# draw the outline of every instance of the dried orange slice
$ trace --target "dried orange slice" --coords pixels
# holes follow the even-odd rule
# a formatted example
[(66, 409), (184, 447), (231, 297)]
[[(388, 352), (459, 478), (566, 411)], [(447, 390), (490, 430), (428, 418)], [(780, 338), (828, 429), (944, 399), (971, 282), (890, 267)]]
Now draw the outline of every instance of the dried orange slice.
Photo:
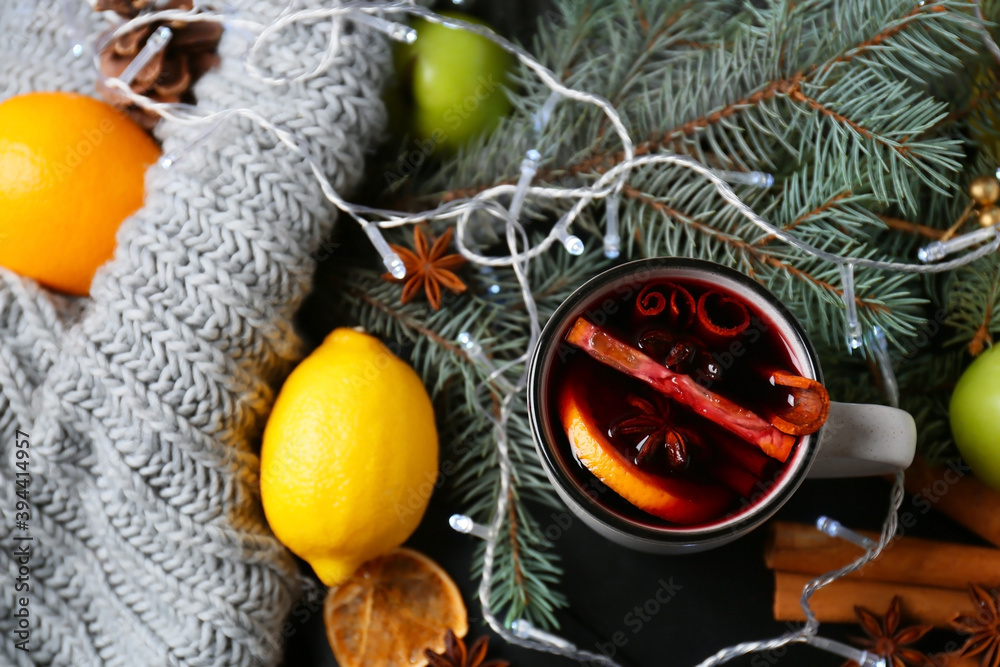
[(459, 590), (447, 573), (432, 560), (413, 550), (401, 548), (366, 562), (348, 579), (328, 592), (324, 607), (324, 619), (328, 640), (340, 667), (378, 666), (383, 667), (423, 667), (428, 664), (424, 649), (439, 653), (444, 652), (446, 631), (450, 629), (460, 638), (468, 632), (467, 612)]

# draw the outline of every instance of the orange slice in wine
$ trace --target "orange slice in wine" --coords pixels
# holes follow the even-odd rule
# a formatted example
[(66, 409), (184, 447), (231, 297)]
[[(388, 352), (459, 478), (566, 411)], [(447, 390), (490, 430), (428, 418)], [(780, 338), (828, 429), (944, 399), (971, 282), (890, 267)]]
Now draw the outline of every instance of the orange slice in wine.
[(692, 525), (704, 523), (721, 516), (734, 503), (734, 496), (728, 488), (708, 482), (703, 483), (680, 478), (667, 478), (644, 471), (619, 451), (596, 422), (588, 398), (588, 388), (595, 382), (587, 373), (570, 372), (561, 386), (558, 397), (558, 406), (561, 420), (574, 453), (584, 466), (607, 486), (634, 506), (650, 514), (679, 525)]
[(425, 648), (439, 654), (445, 650), (445, 635), (450, 628), (460, 638), (468, 632), (467, 612), (459, 590), (447, 573), (432, 560), (413, 550), (401, 548), (386, 555), (366, 562), (346, 581), (328, 592), (323, 609), (327, 636), (337, 662), (342, 667), (424, 667), (429, 661), (425, 654)]
[(773, 426), (784, 433), (795, 435), (803, 435), (815, 433), (827, 421), (830, 405), (829, 394), (824, 386), (815, 380), (795, 375), (781, 370), (772, 372), (771, 379), (772, 384), (787, 388), (791, 399), (790, 403), (773, 412), (770, 417)]

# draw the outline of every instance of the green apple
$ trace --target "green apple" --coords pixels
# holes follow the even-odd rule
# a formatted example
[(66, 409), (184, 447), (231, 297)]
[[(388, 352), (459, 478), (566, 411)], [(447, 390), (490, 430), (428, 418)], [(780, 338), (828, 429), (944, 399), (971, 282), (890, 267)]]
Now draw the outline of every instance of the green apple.
[(964, 372), (957, 383), (950, 402), (950, 418), (952, 433), (959, 451), (976, 476), (993, 489), (1000, 490), (1000, 346), (995, 346), (979, 356)]
[[(514, 60), (512, 56), (487, 38), (462, 30), (416, 18), (412, 25), (418, 35), (414, 43), (398, 45), (395, 55), (397, 71), (413, 97), (412, 129), (425, 148), (432, 150), (442, 149), (452, 152), (476, 136), (493, 128), (510, 110), (510, 102), (505, 91)], [(442, 15), (481, 25), (486, 25), (477, 19), (455, 12), (446, 12)]]

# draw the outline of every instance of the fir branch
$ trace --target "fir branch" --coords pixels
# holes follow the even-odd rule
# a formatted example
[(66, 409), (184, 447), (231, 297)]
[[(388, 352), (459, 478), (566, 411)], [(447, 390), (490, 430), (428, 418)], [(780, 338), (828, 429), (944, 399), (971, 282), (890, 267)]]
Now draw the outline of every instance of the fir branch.
[(933, 240), (940, 240), (944, 234), (943, 230), (889, 216), (883, 216), (879, 218), (891, 229), (903, 231), (915, 234)]
[[(856, 0), (773, 0), (762, 7), (723, 0), (558, 0), (562, 21), (542, 25), (532, 51), (567, 83), (614, 100), (641, 155), (668, 151), (683, 153), (721, 169), (770, 170), (777, 182), (770, 190), (737, 189), (746, 202), (773, 223), (811, 244), (848, 257), (914, 258), (916, 248), (950, 225), (968, 200), (962, 193), (972, 177), (993, 171), (1000, 160), (1000, 107), (995, 63), (988, 62), (964, 0)], [(805, 325), (820, 352), (832, 394), (845, 400), (878, 401), (869, 358), (848, 354), (844, 341), (845, 312), (838, 269), (775, 241), (721, 202), (712, 188), (681, 168), (634, 169), (622, 194), (621, 219), (624, 258), (670, 255), (701, 257), (741, 270), (775, 293)], [(528, 344), (527, 320), (510, 270), (472, 277), (469, 291), (435, 314), (418, 304), (398, 305), (398, 287), (351, 275), (342, 290), (345, 308), (371, 330), (410, 347), (414, 366), (433, 390), (449, 452), (459, 464), (448, 482), (469, 514), (484, 522), (491, 517), (500, 484), (491, 421), (471, 406), (492, 403), (501, 393), (452, 340), (467, 329), (497, 361), (515, 360)], [(865, 325), (882, 327), (891, 342), (904, 405), (918, 419), (921, 451), (934, 460), (954, 455), (946, 411), (952, 385), (968, 362), (967, 345), (1000, 333), (1000, 260), (994, 257), (955, 275), (924, 278), (858, 270), (855, 286), (859, 313)], [(511, 96), (516, 112), (488, 137), (471, 146), (415, 186), (413, 204), (470, 197), (493, 185), (516, 182), (524, 150), (537, 146), (544, 155), (537, 182), (569, 187), (591, 183), (624, 156), (602, 113), (562, 100), (540, 139), (532, 134), (532, 118), (551, 93), (524, 69)], [(493, 583), (496, 605), (513, 617), (555, 626), (554, 610), (565, 602), (557, 592), (558, 560), (529, 508), (559, 507), (536, 456), (523, 404), (508, 422), (514, 481)], [(579, 284), (609, 265), (595, 249), (576, 259), (556, 249), (531, 263), (532, 288), (543, 319)], [(525, 218), (542, 233), (564, 212), (564, 203), (528, 200)], [(589, 248), (599, 248), (604, 204), (597, 201), (576, 223)], [(987, 15), (995, 19), (1000, 3), (986, 0)]]
[[(835, 207), (839, 207), (849, 198), (851, 193), (847, 190), (842, 190), (825, 199), (819, 204), (796, 216), (790, 223), (784, 224), (780, 227), (784, 231), (789, 232), (809, 221), (814, 220), (826, 214)], [(760, 247), (766, 245), (776, 238), (774, 235), (768, 234), (750, 244), (754, 247)]]
[[(442, 459), (450, 463), (441, 470), (456, 497), (468, 506), (462, 510), (484, 524), (490, 521), (500, 482), (492, 424), (472, 406), (483, 403), (484, 396), (496, 398), (502, 390), (489, 380), (489, 373), (454, 342), (461, 331), (469, 331), (500, 363), (522, 351), (525, 326), (524, 313), (475, 296), (483, 287), (447, 301), (444, 309), (435, 313), (424, 303), (399, 304), (401, 286), (384, 282), (377, 273), (354, 270), (335, 275), (332, 285), (341, 310), (349, 312), (368, 331), (409, 351), (408, 356), (430, 390), (436, 407), (442, 439)], [(497, 553), (495, 595), (511, 619), (524, 617), (546, 628), (557, 625), (554, 612), (566, 603), (555, 588), (560, 572), (557, 559), (526, 506), (561, 507), (541, 469), (527, 423), (526, 409), (520, 406), (511, 418), (509, 431), (514, 480), (514, 500)], [(559, 301), (576, 286), (563, 283), (561, 290), (553, 285), (553, 292)], [(513, 289), (513, 278), (502, 275), (498, 277), (508, 295)], [(475, 564), (477, 574), (481, 566), (481, 560)]]
[(974, 357), (979, 354), (987, 347), (992, 346), (996, 336), (1000, 334), (1000, 256), (995, 253), (957, 271), (954, 277), (954, 284), (947, 301), (951, 315), (948, 322), (956, 331), (950, 343), (966, 343), (967, 348)]

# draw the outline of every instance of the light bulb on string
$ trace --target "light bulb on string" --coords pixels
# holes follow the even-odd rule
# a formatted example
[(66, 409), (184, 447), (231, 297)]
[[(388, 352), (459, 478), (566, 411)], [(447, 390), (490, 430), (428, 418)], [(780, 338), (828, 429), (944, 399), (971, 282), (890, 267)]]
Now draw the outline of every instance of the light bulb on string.
[(367, 25), (383, 33), (393, 40), (401, 43), (410, 44), (414, 43), (417, 39), (417, 31), (410, 27), (396, 22), (390, 21), (381, 17), (362, 12), (358, 12), (352, 15), (352, 19), (356, 22)]
[(715, 170), (715, 174), (723, 180), (731, 184), (740, 184), (765, 189), (772, 187), (775, 181), (774, 176), (770, 173), (755, 171), (743, 172), (737, 171)]
[(997, 241), (1000, 237), (997, 226), (981, 228), (969, 233), (954, 237), (946, 241), (936, 241), (918, 250), (918, 259), (924, 263), (936, 262), (950, 255), (972, 247), (988, 241)]
[(117, 78), (121, 82), (127, 86), (131, 85), (139, 72), (149, 64), (156, 55), (166, 48), (173, 36), (172, 30), (166, 26), (161, 26), (149, 36), (144, 46)]
[(379, 254), (386, 269), (395, 279), (403, 279), (407, 274), (405, 266), (398, 254), (389, 246), (377, 225), (369, 223), (363, 227), (366, 234)]
[(502, 369), (498, 369), (485, 353), (480, 343), (467, 331), (463, 331), (457, 336), (456, 341), (474, 363), (478, 364), (490, 372), (486, 380), (496, 383), (503, 391), (509, 391), (513, 389), (513, 385), (502, 374)]
[(606, 228), (603, 245), (605, 257), (609, 259), (617, 259), (620, 254), (620, 238), (618, 229), (619, 197), (617, 193), (613, 193), (607, 197), (605, 202), (606, 216)]
[(521, 163), (520, 168), (520, 174), (515, 191), (512, 197), (509, 209), (509, 215), (512, 220), (519, 220), (521, 209), (525, 200), (528, 188), (537, 171), (541, 155), (536, 149), (529, 149)]
[(475, 522), (471, 517), (461, 514), (454, 514), (449, 517), (449, 524), (452, 529), (459, 533), (471, 535), (480, 539), (485, 540), (490, 539), (489, 528)]
[(456, 341), (467, 353), (473, 360), (484, 360), (483, 350), (480, 344), (467, 332), (463, 331), (458, 336)]
[(848, 347), (852, 351), (861, 347), (863, 330), (858, 314), (854, 278), (854, 265), (850, 262), (839, 263), (842, 285), (842, 298), (846, 308), (846, 339)]
[(899, 384), (889, 354), (887, 336), (881, 327), (876, 326), (870, 328), (865, 336), (868, 347), (874, 357), (880, 376), (883, 393), (888, 404), (892, 407), (899, 407)]
[(558, 229), (558, 237), (567, 252), (574, 256), (579, 256), (583, 254), (585, 250), (585, 246), (582, 240), (577, 236), (571, 233), (565, 228)]
[(844, 526), (840, 522), (825, 516), (821, 516), (817, 519), (816, 526), (818, 530), (831, 537), (843, 539), (863, 548), (867, 550), (875, 546), (875, 542), (866, 536)]
[(497, 279), (496, 270), (488, 266), (481, 266), (479, 272), (487, 285), (486, 289), (487, 293), (493, 297), (497, 297), (501, 293), (502, 289)]
[(533, 123), (533, 129), (536, 141), (541, 140), (543, 131), (547, 125), (554, 111), (556, 105), (563, 96), (553, 91), (546, 100), (540, 109), (532, 115)]
[(82, 57), (86, 51), (83, 41), (81, 38), (81, 32), (76, 14), (80, 2), (72, 0), (61, 0), (65, 23), (65, 33), (69, 41), (71, 55), (77, 58)]

